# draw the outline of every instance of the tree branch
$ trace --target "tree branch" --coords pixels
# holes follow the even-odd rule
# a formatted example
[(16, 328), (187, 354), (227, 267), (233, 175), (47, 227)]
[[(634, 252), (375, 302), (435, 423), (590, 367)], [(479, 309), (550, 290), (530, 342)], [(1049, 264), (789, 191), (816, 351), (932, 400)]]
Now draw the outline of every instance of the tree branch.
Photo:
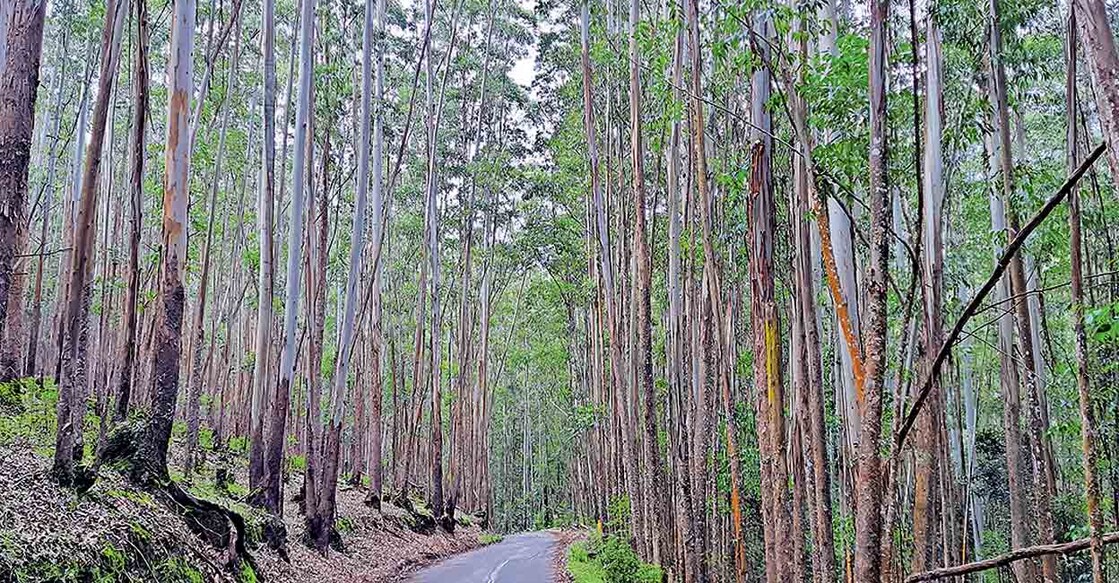
[(894, 455), (899, 455), (903, 444), (913, 425), (932, 387), (932, 382), (937, 376), (968, 321), (978, 312), (981, 304), (1000, 279), (1008, 267), (1011, 260), (1021, 248), (1030, 234), (1039, 226), (1064, 199), (1081, 178), (1106, 149), (1106, 143), (1100, 143), (1058, 190), (1032, 218), (1029, 222), (1016, 233), (999, 259), (993, 272), (983, 286), (967, 305), (935, 357), (927, 375), (921, 384), (921, 388), (895, 440)]
[[(905, 583), (914, 583), (937, 580), (951, 577), (955, 577), (1005, 566), (1017, 561), (1048, 555), (1065, 555), (1090, 549), (1091, 538), (1084, 538), (1065, 543), (1040, 545), (1013, 550), (1005, 554), (979, 561), (951, 567), (947, 567), (913, 574), (905, 579)], [(1119, 543), (1119, 532), (1113, 532), (1102, 536), (1102, 544), (1114, 544)], [(1096, 153), (1090, 160), (1103, 151), (1102, 147), (1097, 149)]]

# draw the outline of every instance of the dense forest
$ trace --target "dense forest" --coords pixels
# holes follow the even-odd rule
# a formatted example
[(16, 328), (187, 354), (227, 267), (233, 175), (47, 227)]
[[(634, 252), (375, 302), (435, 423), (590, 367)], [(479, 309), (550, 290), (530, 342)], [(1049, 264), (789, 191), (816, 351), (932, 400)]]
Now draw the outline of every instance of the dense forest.
[[(1119, 63), (1114, 34), (1119, 17), (1103, 0), (662, 0), (0, 0), (0, 443), (46, 458), (52, 483), (80, 494), (116, 474), (188, 517), (246, 559), (244, 516), (195, 487), (205, 482), (263, 517), (261, 541), (275, 550), (302, 544), (328, 556), (340, 530), (338, 492), (359, 490), (369, 508), (424, 506), (439, 529), (453, 531), (466, 513), (497, 533), (582, 525), (603, 550), (619, 543), (666, 580), (686, 582), (1108, 581), (1118, 577), (1119, 461)], [(25, 405), (34, 394), (49, 410), (28, 427)], [(297, 502), (300, 524), (281, 519)]]

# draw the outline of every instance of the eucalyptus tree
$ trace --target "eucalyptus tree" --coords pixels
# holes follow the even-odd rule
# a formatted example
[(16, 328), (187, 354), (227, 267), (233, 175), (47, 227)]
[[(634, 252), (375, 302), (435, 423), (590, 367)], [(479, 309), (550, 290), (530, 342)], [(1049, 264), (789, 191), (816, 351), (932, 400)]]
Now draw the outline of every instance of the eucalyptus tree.
[(1087, 50), (1087, 61), (1095, 84), (1094, 93), (1102, 132), (1108, 144), (1108, 159), (1113, 183), (1119, 183), (1119, 52), (1117, 52), (1113, 27), (1110, 23), (1105, 4), (1102, 0), (1073, 0), (1074, 11), (1077, 15), (1075, 22), (1079, 25), (1081, 41)]
[[(641, 80), (637, 30), (640, 18), (639, 0), (631, 0), (629, 10), (629, 49), (630, 71), (629, 80), (631, 157), (633, 168), (634, 245), (635, 249), (637, 300), (637, 373), (643, 390), (645, 463), (643, 478), (644, 498), (650, 503), (649, 514), (652, 532), (666, 531), (668, 510), (665, 503), (665, 490), (662, 484), (663, 471), (658, 443), (657, 402), (653, 371), (651, 305), (652, 261), (647, 238), (647, 228), (644, 160), (645, 150), (642, 134)], [(667, 541), (653, 535), (652, 557), (668, 559)]]
[(261, 488), (265, 479), (265, 451), (266, 403), (270, 404), (268, 385), (271, 339), (274, 280), (273, 268), (274, 252), (275, 157), (275, 0), (263, 0), (261, 35), (263, 66), (263, 106), (261, 170), (257, 212), (259, 256), (259, 266), (257, 288), (257, 307), (251, 406), (251, 423), (249, 471), (250, 489)]
[(142, 203), (146, 156), (146, 138), (150, 96), (149, 61), (148, 53), (150, 40), (148, 7), (147, 0), (135, 0), (135, 41), (133, 45), (133, 111), (130, 159), (129, 205), (131, 214), (129, 241), (128, 280), (123, 319), (124, 327), (121, 348), (121, 366), (117, 383), (114, 414), (114, 419), (119, 422), (127, 417), (135, 375), (134, 367), (137, 354), (138, 305), (140, 290), (140, 248), (143, 213)]
[(866, 328), (864, 332), (865, 379), (857, 393), (861, 420), (855, 491), (855, 576), (857, 580), (873, 581), (879, 579), (881, 567), (879, 553), (882, 540), (882, 518), (879, 508), (883, 496), (881, 455), (878, 450), (882, 429), (882, 410), (886, 363), (888, 270), (890, 247), (888, 234), (891, 225), (887, 163), (888, 159), (886, 54), (887, 50), (887, 23), (889, 19), (889, 0), (870, 0), (869, 99), (870, 108), (869, 181), (871, 234)]
[(157, 302), (158, 306), (152, 355), (153, 384), (151, 389), (150, 408), (133, 466), (136, 477), (146, 481), (166, 481), (168, 476), (167, 458), (179, 385), (183, 319), (186, 306), (184, 275), (187, 260), (188, 210), (190, 191), (191, 147), (189, 132), (189, 104), (192, 88), (196, 5), (194, 0), (175, 0), (173, 4), (169, 68), (169, 90), (163, 199), (162, 241)]
[[(284, 327), (284, 340), (276, 385), (272, 395), (265, 448), (262, 505), (275, 515), (282, 512), (281, 484), (283, 475), (284, 447), (287, 434), (287, 422), (292, 384), (295, 371), (295, 357), (297, 348), (296, 325), (299, 312), (304, 214), (304, 189), (312, 162), (307, 155), (310, 150), (311, 98), (314, 58), (312, 50), (316, 0), (303, 0), (301, 4), (300, 27), (298, 98), (296, 112), (292, 199), (291, 204), (286, 281)], [(314, 514), (308, 509), (308, 517)]]
[[(386, 29), (385, 22), (385, 0), (376, 0), (375, 29), (370, 33), (367, 22), (365, 34), (374, 36), (368, 41), (363, 37), (362, 149), (358, 160), (366, 156), (365, 148), (368, 141), (364, 135), (371, 99), (373, 109), (372, 162), (371, 195), (372, 217), (371, 242), (373, 298), (370, 317), (371, 321), (370, 331), (372, 347), (371, 360), (371, 391), (372, 397), (370, 458), (369, 462), (370, 494), (366, 499), (379, 509), (382, 494), (384, 470), (382, 456), (382, 404), (384, 392), (382, 362), (385, 358), (384, 351), (382, 281), (385, 261), (382, 257), (386, 222), (383, 182), (384, 130), (384, 93)], [(366, 63), (367, 43), (374, 43), (374, 92), (370, 98), (364, 79)], [(359, 161), (359, 190), (366, 174), (361, 171)], [(394, 368), (390, 367), (389, 372), (395, 379), (396, 373)]]
[[(991, 85), (993, 98), (1002, 203), (1005, 216), (1008, 237), (1015, 237), (1020, 229), (1015, 186), (1013, 154), (1011, 148), (1010, 125), (1006, 75), (1004, 66), (999, 5), (997, 0), (990, 0), (990, 43), (992, 75)], [(1051, 504), (1055, 486), (1051, 481), (1049, 448), (1046, 436), (1043, 398), (1035, 370), (1027, 365), (1021, 374), (1028, 405), (1030, 430), (1027, 435), (1033, 472), (1033, 490), (1036, 504), (1034, 508), (1038, 526), (1038, 537), (1045, 543), (1053, 542), (1055, 536)], [(1026, 275), (1020, 255), (1016, 254), (1010, 258), (1009, 268), (1011, 299), (1013, 304), (1018, 344), (1023, 355), (1034, 354), (1034, 339), (1027, 301)], [(1042, 580), (1048, 583), (1055, 583), (1058, 577), (1056, 557), (1050, 555), (1042, 558)]]
[[(940, 35), (935, 16), (930, 14), (928, 18), (925, 46), (927, 69), (925, 76), (926, 88), (923, 175), (922, 242), (924, 314), (925, 347), (940, 346), (943, 341), (942, 305), (943, 267), (942, 217), (945, 192), (942, 149), (943, 119), (942, 53)], [(934, 379), (930, 406), (919, 421), (917, 442), (914, 508), (914, 570), (923, 571), (938, 565), (937, 546), (942, 534), (935, 500), (940, 496), (937, 486), (942, 446), (938, 424), (944, 415), (944, 399), (938, 379)]]
[(68, 485), (74, 481), (75, 443), (80, 443), (81, 431), (85, 419), (88, 384), (89, 313), (92, 291), (92, 275), (95, 256), (95, 226), (100, 189), (99, 176), (110, 105), (122, 43), (125, 17), (128, 13), (128, 0), (108, 0), (102, 32), (97, 100), (94, 106), (90, 140), (84, 157), (85, 163), (82, 173), (80, 201), (74, 221), (73, 247), (68, 268), (64, 316), (62, 322), (62, 351), (60, 355), (62, 368), (58, 406), (58, 424), (52, 473), (59, 484)]
[(0, 331), (7, 336), (6, 316), (9, 304), (21, 306), (23, 302), (21, 286), (12, 284), (22, 279), (13, 272), (16, 260), (26, 244), (26, 221), (29, 167), (34, 130), (36, 97), (39, 85), (39, 69), (41, 60), (47, 0), (22, 0), (17, 2), (5, 2), (0, 11), (0, 56), (0, 89), (7, 98), (0, 100), (0, 205)]
[[(383, 0), (372, 1), (367, 0), (364, 13), (362, 52), (362, 83), (359, 97), (361, 105), (357, 184), (349, 257), (349, 269), (345, 289), (345, 303), (338, 344), (339, 353), (335, 363), (334, 377), (329, 394), (329, 422), (319, 450), (324, 459), (324, 472), (318, 485), (318, 492), (308, 492), (309, 500), (314, 500), (314, 504), (308, 504), (307, 520), (309, 532), (320, 550), (325, 550), (334, 522), (335, 506), (333, 493), (337, 483), (342, 427), (344, 420), (346, 395), (349, 384), (349, 372), (355, 340), (355, 323), (358, 307), (358, 281), (362, 266), (370, 171), (371, 109), (374, 105), (371, 87), (373, 74), (372, 70), (375, 16), (381, 30), (383, 30)], [(374, 384), (378, 389), (373, 398), (380, 401), (380, 383), (375, 380)], [(379, 500), (380, 492), (375, 490), (372, 494)], [(378, 183), (375, 188), (379, 200), (380, 187)], [(381, 83), (379, 62), (377, 83)], [(380, 178), (379, 168), (375, 178)], [(381, 218), (375, 214), (375, 222)], [(375, 413), (379, 419), (379, 408)]]
[[(1104, 551), (1102, 541), (1103, 517), (1100, 505), (1100, 489), (1097, 446), (1098, 436), (1097, 421), (1088, 369), (1088, 349), (1084, 318), (1083, 243), (1079, 189), (1074, 186), (1068, 195), (1070, 252), (1070, 293), (1072, 301), (1072, 313), (1077, 386), (1079, 400), (1083, 458), (1082, 462), (1086, 508), (1089, 528), (1093, 583), (1102, 583), (1105, 579)], [(1074, 10), (1070, 10), (1067, 21), (1066, 44), (1066, 96), (1068, 125), (1066, 131), (1067, 169), (1070, 174), (1075, 172), (1079, 160), (1078, 143), (1078, 124), (1076, 119), (1077, 89), (1077, 67), (1076, 16)]]

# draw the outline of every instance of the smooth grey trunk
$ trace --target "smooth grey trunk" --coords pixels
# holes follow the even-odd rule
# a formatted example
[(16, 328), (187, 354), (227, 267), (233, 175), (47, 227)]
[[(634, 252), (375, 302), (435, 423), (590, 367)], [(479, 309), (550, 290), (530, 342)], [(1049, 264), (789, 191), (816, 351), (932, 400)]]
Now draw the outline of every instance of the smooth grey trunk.
[(249, 484), (250, 490), (257, 491), (263, 484), (265, 477), (265, 403), (270, 403), (268, 384), (273, 313), (274, 279), (273, 269), (274, 257), (275, 157), (275, 0), (263, 0), (261, 37), (264, 72), (261, 172), (257, 214), (258, 220), (259, 267), (257, 287), (258, 300), (254, 349), (254, 364), (250, 416), (250, 441)]
[[(371, 319), (371, 341), (373, 345), (372, 382), (370, 389), (372, 394), (370, 459), (368, 464), (370, 479), (370, 500), (376, 499), (375, 505), (378, 509), (383, 487), (382, 441), (383, 360), (382, 287), (383, 262), (382, 257), (384, 230), (383, 176), (384, 49), (385, 39), (385, 0), (376, 0), (376, 11), (375, 38), (367, 42), (363, 37), (363, 43), (375, 42), (373, 103), (375, 107), (373, 125), (371, 200), (372, 211), (373, 301)], [(370, 101), (367, 90), (362, 103), (363, 135), (368, 125), (367, 110)], [(368, 147), (367, 139), (363, 138), (363, 148)], [(363, 60), (363, 76), (367, 66)], [(365, 173), (359, 175), (363, 181)]]
[(304, 191), (311, 160), (307, 157), (311, 114), (310, 107), (314, 65), (312, 50), (316, 0), (303, 0), (300, 20), (301, 26), (299, 57), (298, 99), (296, 111), (292, 201), (290, 214), (285, 298), (284, 341), (276, 385), (269, 417), (263, 490), (265, 508), (277, 514), (282, 511), (281, 485), (284, 447), (291, 387), (295, 371), (295, 358), (298, 347), (296, 333), (300, 295), (300, 269), (301, 265), (304, 221)]

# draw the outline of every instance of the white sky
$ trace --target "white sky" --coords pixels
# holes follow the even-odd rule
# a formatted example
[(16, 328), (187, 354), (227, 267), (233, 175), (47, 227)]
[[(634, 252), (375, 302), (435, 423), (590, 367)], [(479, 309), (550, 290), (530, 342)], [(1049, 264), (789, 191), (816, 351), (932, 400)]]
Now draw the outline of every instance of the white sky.
[[(527, 89), (531, 87), (536, 75), (536, 71), (537, 49), (534, 43), (529, 49), (528, 54), (524, 57), (516, 61), (508, 76), (517, 84)], [(537, 6), (537, 0), (517, 0), (520, 7), (529, 12), (535, 13)]]

